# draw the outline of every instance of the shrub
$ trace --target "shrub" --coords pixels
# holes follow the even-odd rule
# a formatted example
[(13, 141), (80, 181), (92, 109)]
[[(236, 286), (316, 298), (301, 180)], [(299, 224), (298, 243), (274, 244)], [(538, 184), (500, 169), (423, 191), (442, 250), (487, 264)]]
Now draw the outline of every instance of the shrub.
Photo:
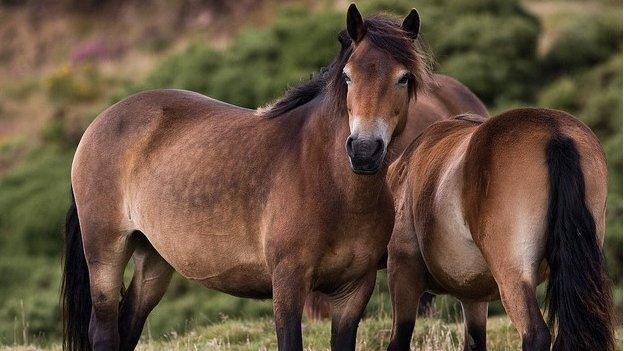
[(51, 338), (60, 336), (60, 311), (58, 307), (58, 296), (60, 277), (59, 260), (41, 257), (31, 257), (19, 255), (4, 254), (0, 260), (0, 274), (3, 278), (3, 283), (0, 287), (0, 298), (3, 302), (0, 306), (0, 344), (10, 344), (30, 342), (40, 343)]
[(279, 97), (288, 85), (309, 77), (310, 73), (329, 63), (338, 50), (337, 34), (341, 27), (343, 16), (334, 11), (327, 11), (317, 14), (311, 15), (301, 7), (283, 10), (272, 26), (263, 29), (251, 28), (244, 30), (236, 37), (227, 51), (222, 53), (212, 50), (206, 42), (196, 42), (184, 51), (166, 59), (140, 84), (127, 86), (122, 92), (115, 95), (114, 99), (124, 98), (127, 93), (145, 89), (158, 88), (178, 88), (196, 91), (227, 102), (250, 108), (255, 108)]
[(91, 101), (101, 95), (100, 89), (102, 81), (98, 71), (92, 66), (85, 66), (78, 69), (73, 69), (67, 66), (64, 66), (59, 69), (48, 76), (45, 81), (45, 85), (50, 99), (56, 103), (61, 103)]
[(609, 59), (614, 52), (622, 52), (622, 27), (621, 16), (615, 12), (610, 14), (590, 15), (575, 17), (569, 20), (562, 32), (555, 40), (544, 58), (544, 73), (548, 75), (577, 72)]
[(538, 96), (538, 103), (543, 106), (565, 110), (581, 117), (600, 137), (607, 137), (620, 131), (622, 127), (622, 98), (621, 94), (622, 78), (622, 55), (614, 55), (610, 60), (587, 71), (562, 77), (543, 89)]
[(536, 50), (537, 37), (539, 33), (539, 27), (531, 21), (519, 16), (505, 18), (487, 14), (461, 16), (440, 34), (436, 41), (435, 48), (441, 71), (455, 77), (474, 90), (476, 94), (486, 102), (497, 104), (509, 100), (530, 100), (535, 89), (537, 67)]
[(51, 257), (57, 257), (60, 252), (61, 238), (60, 234), (65, 212), (69, 205), (70, 194), (69, 176), (72, 153), (54, 148), (40, 150), (31, 155), (24, 163), (12, 170), (0, 180), (0, 248), (0, 252), (7, 254), (41, 255)]
[[(331, 9), (312, 14), (303, 8), (291, 7), (281, 11), (272, 25), (262, 29), (247, 29), (235, 38), (228, 50), (222, 53), (215, 52), (205, 43), (196, 43), (183, 52), (167, 58), (142, 84), (129, 87), (125, 92), (158, 87), (172, 87), (194, 90), (231, 103), (251, 108), (265, 104), (280, 96), (288, 85), (307, 79), (311, 73), (328, 64), (338, 51), (337, 34), (344, 26), (344, 13)], [(536, 46), (539, 27), (537, 21), (522, 10), (517, 1), (494, 2), (484, 0), (476, 4), (464, 1), (442, 5), (425, 5), (421, 10), (424, 39), (434, 44), (441, 71), (458, 77), (487, 102), (529, 99), (533, 97), (537, 69)], [(362, 8), (364, 13), (376, 13), (382, 11), (404, 16), (413, 5), (411, 1), (396, 1), (378, 0), (363, 3)]]

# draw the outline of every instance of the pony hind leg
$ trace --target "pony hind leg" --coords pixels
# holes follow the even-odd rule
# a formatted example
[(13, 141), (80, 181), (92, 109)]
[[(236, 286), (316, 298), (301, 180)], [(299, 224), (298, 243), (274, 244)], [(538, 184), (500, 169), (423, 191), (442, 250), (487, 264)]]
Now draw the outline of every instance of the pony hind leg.
[(464, 318), (465, 327), (464, 346), (464, 351), (482, 351), (487, 349), (486, 344), (486, 328), (488, 312), (488, 302), (482, 302), (472, 301), (466, 300), (462, 300), (461, 302)]
[[(483, 246), (482, 250), (497, 285), (502, 302), (508, 316), (522, 338), (522, 350), (543, 351), (550, 350), (550, 332), (542, 316), (536, 294), (536, 288), (539, 283), (539, 256), (537, 244), (529, 249), (521, 250), (522, 246), (507, 238), (521, 238), (519, 226), (514, 225), (508, 226), (504, 225), (496, 230), (489, 230), (490, 235), (488, 243)], [(513, 242), (515, 246), (505, 246), (496, 239), (506, 239), (508, 244)], [(497, 235), (497, 233), (515, 233), (508, 236)]]
[(135, 250), (133, 256), (135, 270), (131, 282), (122, 299), (120, 306), (119, 327), (121, 350), (130, 350), (134, 349), (140, 338), (146, 318), (152, 310), (159, 302), (166, 291), (172, 276), (173, 269), (159, 254), (142, 234), (136, 233), (133, 239)]
[[(93, 350), (119, 350), (118, 311), (123, 285), (123, 273), (132, 253), (132, 248), (128, 239), (129, 234), (96, 226), (83, 225), (84, 248), (89, 274), (89, 282), (91, 295), (92, 309), (89, 325), (89, 341)], [(113, 236), (104, 235), (108, 233), (119, 233)]]
[[(545, 256), (546, 248), (546, 213), (548, 201), (547, 191), (535, 191), (545, 186), (546, 172), (541, 163), (532, 158), (527, 161), (519, 158), (512, 163), (499, 166), (495, 169), (491, 169), (490, 181), (487, 196), (483, 195), (479, 216), (473, 214), (468, 216), (474, 240), (479, 248), (496, 283), (505, 310), (522, 339), (523, 350), (550, 350), (550, 332), (542, 316), (536, 295), (536, 288), (541, 279), (540, 268)], [(521, 151), (531, 154), (533, 148)]]
[(522, 350), (546, 351), (550, 350), (551, 338), (549, 330), (541, 314), (538, 303), (535, 291), (535, 287), (522, 280), (515, 277), (507, 280), (500, 284), (500, 291), (503, 304), (508, 315), (514, 325), (520, 334), (522, 339)]

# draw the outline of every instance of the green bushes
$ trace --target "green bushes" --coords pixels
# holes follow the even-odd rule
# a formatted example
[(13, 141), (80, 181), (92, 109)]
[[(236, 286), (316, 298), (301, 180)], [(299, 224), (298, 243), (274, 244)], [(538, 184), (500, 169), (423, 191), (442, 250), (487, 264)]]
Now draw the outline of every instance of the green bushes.
[(98, 71), (91, 66), (86, 66), (79, 70), (73, 70), (65, 66), (50, 74), (44, 82), (46, 89), (51, 100), (58, 103), (79, 102), (90, 101), (95, 99), (102, 94), (100, 90), (102, 81)]
[(238, 35), (226, 52), (218, 52), (210, 48), (209, 42), (196, 42), (187, 49), (164, 60), (143, 83), (128, 85), (121, 93), (115, 94), (114, 99), (121, 99), (131, 92), (147, 89), (165, 87), (193, 90), (227, 102), (250, 108), (265, 104), (280, 96), (289, 85), (304, 79), (324, 65), (328, 64), (338, 50), (337, 34), (341, 28), (343, 16), (336, 11), (325, 11), (311, 16), (304, 8), (290, 8), (281, 11), (274, 24), (266, 28), (248, 28)]
[(445, 73), (455, 77), (467, 85), (486, 102), (500, 103), (502, 101), (525, 100), (530, 99), (534, 89), (537, 73), (537, 62), (535, 54), (536, 42), (539, 31), (536, 25), (522, 17), (502, 18), (492, 15), (472, 15), (462, 17), (441, 35), (434, 51), (439, 58), (440, 70)]
[(69, 204), (70, 195), (69, 188), (69, 176), (72, 153), (54, 148), (37, 151), (29, 157), (25, 162), (4, 176), (0, 181), (0, 250), (3, 254), (54, 257), (59, 257), (62, 238), (60, 234), (65, 212)]
[(607, 60), (616, 52), (622, 52), (622, 22), (618, 12), (598, 15), (576, 17), (568, 20), (562, 32), (554, 42), (544, 59), (544, 66), (546, 73), (553, 74), (570, 73), (589, 68), (594, 65)]
[(15, 255), (10, 256), (4, 255), (0, 260), (0, 274), (2, 281), (0, 288), (0, 298), (3, 302), (0, 306), (0, 344), (25, 344), (29, 342), (39, 344), (50, 340), (50, 337), (60, 337), (60, 311), (58, 307), (58, 297), (60, 278), (60, 269), (59, 260), (42, 257), (38, 257)]
[[(194, 90), (231, 103), (253, 108), (267, 103), (280, 96), (288, 85), (308, 78), (311, 73), (328, 64), (338, 51), (337, 34), (344, 26), (344, 14), (333, 9), (310, 14), (306, 9), (294, 7), (281, 11), (274, 24), (266, 28), (249, 28), (235, 38), (228, 50), (222, 53), (211, 50), (208, 42), (196, 43), (183, 52), (166, 59), (144, 83), (128, 87), (123, 93), (164, 86)], [(422, 5), (420, 9), (422, 21), (422, 36), (432, 47), (439, 65), (439, 71), (455, 76), (476, 92), (484, 101), (491, 103), (532, 99), (539, 70), (536, 46), (540, 28), (536, 19), (525, 12), (516, 1), (499, 1), (483, 0), (478, 2), (464, 1)], [(414, 4), (410, 1), (376, 0), (362, 3), (364, 13), (386, 12), (403, 17)], [(122, 98), (124, 94), (117, 94), (115, 98)]]

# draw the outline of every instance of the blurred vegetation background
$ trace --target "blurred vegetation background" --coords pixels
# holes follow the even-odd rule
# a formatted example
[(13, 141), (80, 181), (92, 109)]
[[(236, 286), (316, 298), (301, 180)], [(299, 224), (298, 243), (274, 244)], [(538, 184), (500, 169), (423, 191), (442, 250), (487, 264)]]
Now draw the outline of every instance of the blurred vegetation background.
[[(263, 105), (280, 96), (288, 86), (298, 83), (331, 61), (338, 49), (337, 34), (343, 27), (347, 2), (338, 0), (310, 1), (245, 0), (234, 2), (211, 0), (180, 1), (168, 0), (134, 1), (97, 0), (29, 1), (0, 0), (0, 119), (0, 319), (0, 344), (58, 343), (61, 327), (58, 305), (63, 219), (70, 200), (69, 172), (73, 153), (84, 129), (104, 108), (132, 93), (146, 89), (170, 87), (193, 90), (230, 103), (252, 108)], [(605, 252), (618, 311), (622, 308), (622, 5), (619, 1), (458, 0), (424, 1), (394, 0), (369, 0), (357, 2), (361, 11), (368, 15), (385, 12), (402, 16), (414, 6), (421, 12), (422, 37), (431, 52), (436, 71), (451, 75), (466, 84), (486, 103), (493, 114), (512, 107), (535, 105), (566, 110), (584, 120), (600, 138), (607, 154), (610, 176)], [(155, 338), (230, 319), (266, 317), (272, 314), (270, 301), (245, 300), (210, 291), (176, 277), (164, 299), (150, 317), (145, 332)], [(380, 281), (368, 309), (369, 315), (387, 316), (390, 312), (384, 273), (380, 273)], [(437, 311), (445, 319), (458, 319), (461, 310), (451, 298), (437, 299)], [(491, 314), (502, 313), (501, 305), (493, 304)]]

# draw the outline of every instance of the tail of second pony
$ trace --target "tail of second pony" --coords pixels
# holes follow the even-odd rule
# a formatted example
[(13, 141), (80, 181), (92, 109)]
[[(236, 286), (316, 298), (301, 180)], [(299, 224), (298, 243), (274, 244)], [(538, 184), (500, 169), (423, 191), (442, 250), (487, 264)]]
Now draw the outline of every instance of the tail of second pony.
[(611, 284), (606, 273), (604, 258), (597, 238), (595, 220), (587, 207), (585, 199), (585, 180), (580, 164), (580, 156), (574, 141), (568, 137), (557, 135), (549, 141), (546, 151), (550, 188), (548, 214), (547, 260), (550, 271), (550, 278), (547, 289), (549, 326), (556, 334), (552, 350), (613, 350), (615, 346), (614, 335), (614, 323)]

